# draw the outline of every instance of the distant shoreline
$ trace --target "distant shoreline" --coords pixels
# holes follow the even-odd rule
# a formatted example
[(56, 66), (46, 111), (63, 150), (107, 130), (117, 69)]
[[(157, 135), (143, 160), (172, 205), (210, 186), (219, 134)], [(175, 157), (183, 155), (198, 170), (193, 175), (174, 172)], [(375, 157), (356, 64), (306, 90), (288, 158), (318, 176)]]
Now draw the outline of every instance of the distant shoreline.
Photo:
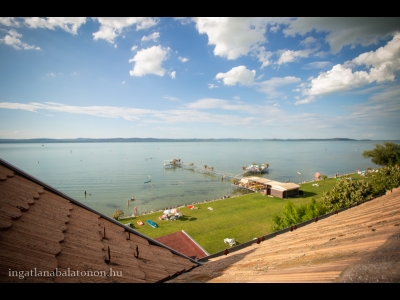
[(88, 143), (123, 142), (210, 142), (215, 141), (219, 142), (230, 141), (372, 141), (369, 139), (359, 139), (339, 138), (317, 139), (274, 139), (276, 138), (268, 139), (249, 139), (231, 138), (209, 139), (173, 139), (151, 138), (88, 138), (66, 139), (58, 139), (39, 138), (35, 139), (0, 139), (0, 143), (63, 143)]

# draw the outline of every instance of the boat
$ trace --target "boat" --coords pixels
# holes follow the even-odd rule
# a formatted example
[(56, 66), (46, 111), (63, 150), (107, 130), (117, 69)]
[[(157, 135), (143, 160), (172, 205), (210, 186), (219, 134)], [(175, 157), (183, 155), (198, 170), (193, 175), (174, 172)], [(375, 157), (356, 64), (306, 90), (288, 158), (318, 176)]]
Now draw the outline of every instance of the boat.
[(177, 167), (181, 166), (182, 163), (180, 159), (173, 159), (171, 160), (164, 160), (164, 167)]
[(154, 228), (157, 228), (158, 226), (156, 223), (150, 220), (146, 220), (147, 223)]
[(138, 220), (137, 223), (139, 226), (143, 226), (145, 224), (140, 220)]
[(148, 183), (151, 182), (151, 176), (149, 175), (147, 176), (148, 180), (146, 181), (144, 181), (144, 183)]
[(269, 165), (267, 164), (263, 164), (259, 165), (255, 164), (252, 164), (245, 167), (242, 167), (250, 173), (267, 173)]

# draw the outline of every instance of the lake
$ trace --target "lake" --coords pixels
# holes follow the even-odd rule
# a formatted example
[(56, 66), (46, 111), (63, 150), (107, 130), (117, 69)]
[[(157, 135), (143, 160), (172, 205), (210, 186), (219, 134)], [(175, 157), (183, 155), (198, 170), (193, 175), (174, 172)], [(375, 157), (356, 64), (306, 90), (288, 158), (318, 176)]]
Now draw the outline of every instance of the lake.
[[(209, 200), (238, 195), (246, 192), (232, 185), (230, 180), (221, 180), (221, 177), (181, 168), (164, 168), (165, 160), (179, 159), (187, 164), (191, 163), (200, 167), (206, 165), (229, 175), (235, 175), (242, 172), (242, 166), (248, 165), (254, 162), (260, 164), (269, 162), (269, 172), (261, 176), (282, 182), (289, 181), (297, 183), (313, 180), (316, 172), (330, 176), (336, 173), (354, 173), (357, 169), (364, 170), (368, 167), (377, 168), (370, 160), (362, 157), (362, 151), (374, 149), (376, 142), (382, 145), (383, 141), (284, 141), (264, 140), (173, 142), (132, 142), (110, 143), (49, 143), (45, 144), (27, 143), (0, 144), (0, 157), (20, 169), (90, 207), (109, 216), (117, 209), (123, 210), (126, 215), (131, 215), (135, 206), (142, 213)], [(133, 195), (135, 200), (129, 201)]]

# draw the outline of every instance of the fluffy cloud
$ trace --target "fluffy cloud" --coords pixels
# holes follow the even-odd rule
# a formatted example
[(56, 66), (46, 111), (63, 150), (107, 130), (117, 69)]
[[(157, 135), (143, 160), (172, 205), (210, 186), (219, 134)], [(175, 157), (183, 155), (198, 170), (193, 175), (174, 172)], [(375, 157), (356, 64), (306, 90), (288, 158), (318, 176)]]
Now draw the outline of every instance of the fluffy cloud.
[(32, 49), (36, 50), (40, 50), (40, 47), (35, 46), (33, 45), (29, 45), (25, 43), (23, 43), (20, 39), (23, 35), (19, 33), (13, 29), (11, 29), (6, 36), (0, 39), (0, 43), (3, 43), (12, 47), (18, 50), (24, 49), (25, 50), (32, 50)]
[(264, 18), (257, 18), (251, 17), (247, 18), (226, 18), (203, 17), (195, 19), (197, 31), (201, 34), (207, 34), (208, 38), (208, 44), (215, 45), (214, 54), (228, 59), (233, 60), (243, 55), (247, 55), (251, 49), (257, 45), (266, 41), (265, 35), (268, 19)]
[(317, 40), (313, 37), (311, 36), (309, 36), (302, 41), (301, 42), (300, 44), (306, 46), (306, 47), (316, 44)]
[(176, 78), (176, 71), (174, 71), (170, 73), (171, 78), (174, 79)]
[(160, 66), (166, 60), (168, 52), (170, 51), (170, 48), (162, 48), (159, 44), (158, 46), (154, 46), (145, 49), (139, 50), (133, 58), (128, 61), (135, 63), (133, 70), (129, 71), (131, 76), (142, 76), (148, 74), (152, 74), (160, 76), (164, 76), (166, 70)]
[(237, 83), (244, 84), (250, 84), (254, 82), (254, 79), (256, 72), (255, 70), (249, 70), (244, 66), (240, 66), (232, 68), (229, 72), (225, 73), (218, 73), (215, 78), (218, 79), (222, 79), (225, 85), (236, 85)]
[(151, 34), (147, 36), (143, 36), (141, 40), (142, 42), (151, 41), (151, 40), (156, 41), (160, 36), (159, 32), (155, 32), (151, 33)]
[(261, 68), (262, 69), (267, 66), (271, 64), (271, 58), (273, 54), (273, 52), (265, 50), (265, 47), (260, 47), (254, 51), (255, 55), (261, 63), (262, 63)]
[(57, 28), (61, 28), (67, 32), (74, 34), (76, 34), (79, 27), (86, 22), (86, 17), (46, 17), (48, 18), (40, 17), (28, 17), (24, 18), (24, 22), (28, 27), (33, 28), (44, 28), (53, 30)]
[(333, 53), (339, 52), (344, 46), (348, 45), (354, 47), (357, 45), (367, 46), (372, 44), (376, 44), (380, 38), (384, 38), (392, 35), (399, 30), (400, 25), (400, 21), (398, 17), (344, 17), (304, 17), (291, 20), (287, 28), (282, 31), (288, 36), (293, 36), (297, 34), (304, 35), (314, 30), (318, 32), (327, 32), (326, 41), (330, 46)]
[(146, 29), (155, 25), (160, 21), (156, 18), (144, 17), (99, 17), (93, 19), (97, 20), (101, 25), (99, 31), (93, 33), (94, 40), (103, 39), (112, 44), (113, 44), (116, 37), (119, 36), (124, 28), (136, 25), (136, 30)]
[(297, 60), (297, 58), (301, 58), (308, 57), (311, 53), (315, 51), (315, 48), (314, 50), (310, 49), (305, 49), (307, 50), (300, 50), (296, 51), (290, 50), (282, 50), (278, 51), (278, 52), (280, 56), (277, 62), (276, 62), (278, 65), (287, 63), (292, 62)]
[(209, 83), (208, 85), (209, 89), (217, 88), (218, 86), (214, 84)]
[(12, 17), (0, 17), (0, 25), (2, 25), (12, 27), (20, 27), (20, 25), (16, 18)]
[[(315, 101), (314, 97), (335, 92), (341, 92), (367, 85), (374, 82), (378, 83), (394, 81), (396, 72), (400, 71), (400, 33), (397, 33), (385, 46), (381, 47), (375, 51), (371, 51), (360, 55), (354, 59), (342, 65), (336, 65), (330, 70), (321, 74), (316, 78), (312, 78), (308, 87), (302, 92), (307, 98), (295, 103), (298, 104), (303, 104)], [(353, 66), (355, 68), (366, 67), (368, 70), (352, 71)]]
[(179, 56), (178, 59), (182, 62), (184, 63), (188, 61), (190, 59), (183, 57)]

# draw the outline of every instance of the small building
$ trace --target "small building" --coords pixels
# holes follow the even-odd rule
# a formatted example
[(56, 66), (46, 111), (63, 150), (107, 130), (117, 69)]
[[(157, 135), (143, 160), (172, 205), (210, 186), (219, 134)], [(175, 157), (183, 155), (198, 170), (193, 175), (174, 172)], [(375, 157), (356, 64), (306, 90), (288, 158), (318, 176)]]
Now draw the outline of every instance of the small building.
[(281, 198), (296, 197), (299, 193), (300, 185), (293, 183), (283, 183), (264, 178), (252, 176), (242, 178), (239, 182), (238, 186), (255, 191), (259, 191), (266, 195), (269, 195)]
[(198, 260), (205, 257), (211, 255), (207, 251), (200, 246), (196, 241), (183, 230), (177, 232), (156, 238), (154, 239), (157, 241), (183, 254), (191, 258)]

